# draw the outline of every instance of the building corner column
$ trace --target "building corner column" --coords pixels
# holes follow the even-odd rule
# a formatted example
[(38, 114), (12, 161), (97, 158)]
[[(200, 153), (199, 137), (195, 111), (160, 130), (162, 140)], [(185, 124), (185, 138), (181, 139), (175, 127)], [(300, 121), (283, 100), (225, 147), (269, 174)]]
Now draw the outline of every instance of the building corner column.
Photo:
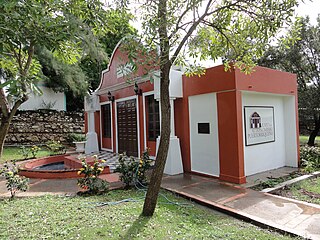
[[(170, 175), (174, 175), (183, 173), (182, 157), (181, 154), (180, 142), (179, 138), (175, 135), (175, 125), (174, 120), (175, 122), (174, 115), (174, 99), (176, 98), (170, 98), (171, 113), (171, 117), (170, 128), (171, 129), (170, 134), (170, 139), (168, 152), (164, 173)], [(158, 149), (159, 144), (160, 140), (160, 137), (158, 137), (157, 140), (157, 151)]]
[(87, 154), (99, 152), (98, 137), (96, 132), (95, 131), (95, 112), (99, 110), (100, 110), (99, 104), (98, 97), (94, 92), (92, 95), (85, 97), (85, 112), (87, 112), (88, 120), (87, 118), (87, 123), (88, 131), (86, 135), (85, 155), (86, 154)]

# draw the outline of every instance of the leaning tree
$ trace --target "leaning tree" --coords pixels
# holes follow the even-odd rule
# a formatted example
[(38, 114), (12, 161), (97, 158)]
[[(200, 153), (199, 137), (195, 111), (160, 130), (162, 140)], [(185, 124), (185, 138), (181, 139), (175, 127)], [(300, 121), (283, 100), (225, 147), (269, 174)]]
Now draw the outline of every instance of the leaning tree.
[(93, 45), (98, 44), (95, 36), (106, 29), (104, 22), (105, 16), (102, 3), (98, 0), (80, 0), (76, 1), (68, 0), (4, 0), (0, 2), (0, 103), (1, 110), (0, 131), (0, 158), (2, 154), (4, 142), (12, 119), (20, 105), (26, 101), (30, 93), (40, 93), (36, 83), (40, 80), (41, 70), (41, 66), (38, 60), (35, 56), (35, 51), (36, 47), (41, 47), (46, 49), (52, 53), (57, 58), (67, 63), (71, 64), (77, 62), (80, 58), (84, 50), (91, 49)]
[[(159, 57), (158, 65), (160, 70), (160, 92), (161, 114), (161, 137), (155, 164), (144, 204), (143, 215), (148, 216), (153, 215), (155, 208), (168, 152), (170, 133), (170, 124), (169, 73), (172, 65), (182, 65), (186, 70), (186, 74), (204, 74), (204, 69), (197, 62), (197, 60), (216, 60), (220, 57), (228, 56), (225, 62), (226, 69), (233, 67), (239, 68), (243, 72), (249, 73), (255, 65), (253, 59), (259, 58), (272, 37), (276, 35), (280, 29), (290, 22), (293, 15), (297, 0), (209, 0), (147, 0), (134, 2), (119, 0), (123, 7), (128, 6), (132, 7), (137, 6), (135, 15), (140, 17), (142, 28), (142, 42), (148, 46), (155, 47)], [(129, 58), (137, 55), (129, 53)], [(137, 52), (137, 48), (131, 52)]]

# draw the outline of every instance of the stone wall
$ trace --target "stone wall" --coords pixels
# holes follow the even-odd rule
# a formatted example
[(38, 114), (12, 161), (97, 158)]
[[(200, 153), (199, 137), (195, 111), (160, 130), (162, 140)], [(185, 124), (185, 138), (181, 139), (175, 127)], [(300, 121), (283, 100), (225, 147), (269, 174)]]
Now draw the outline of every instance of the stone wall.
[(68, 135), (71, 133), (84, 133), (84, 112), (69, 112), (49, 110), (38, 110), (36, 111), (19, 111), (14, 117), (10, 127), (9, 132), (6, 138), (5, 145), (35, 144), (44, 144), (50, 140), (54, 140), (63, 142), (67, 142)]

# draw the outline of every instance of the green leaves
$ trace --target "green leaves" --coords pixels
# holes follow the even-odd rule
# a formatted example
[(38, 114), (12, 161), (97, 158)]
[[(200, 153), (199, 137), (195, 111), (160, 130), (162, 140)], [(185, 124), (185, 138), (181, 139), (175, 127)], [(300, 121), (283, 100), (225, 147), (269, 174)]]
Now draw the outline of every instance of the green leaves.
[[(42, 1), (34, 0), (24, 1), (13, 0), (0, 2), (0, 40), (1, 44), (0, 61), (0, 67), (10, 74), (14, 82), (9, 82), (11, 94), (26, 94), (28, 89), (37, 90), (31, 82), (35, 83), (39, 80), (41, 72), (41, 66), (38, 61), (33, 59), (34, 47), (39, 46), (46, 48), (54, 53), (54, 57), (66, 64), (75, 64), (82, 58), (84, 50), (88, 49), (93, 50), (88, 47), (92, 42), (98, 41), (93, 36), (101, 33), (106, 32), (106, 13), (102, 8), (102, 3), (97, 0), (81, 0), (71, 1), (56, 0)], [(16, 88), (22, 87), (19, 91)], [(14, 96), (16, 99), (20, 96)]]

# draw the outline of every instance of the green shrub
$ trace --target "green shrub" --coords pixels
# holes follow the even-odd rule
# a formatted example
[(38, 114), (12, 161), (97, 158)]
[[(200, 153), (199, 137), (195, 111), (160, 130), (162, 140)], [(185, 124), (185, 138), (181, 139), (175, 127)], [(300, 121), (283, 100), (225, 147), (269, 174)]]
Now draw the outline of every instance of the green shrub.
[(26, 191), (28, 188), (29, 179), (19, 175), (19, 169), (16, 165), (15, 162), (6, 162), (3, 167), (3, 168), (0, 169), (0, 175), (2, 175), (5, 177), (6, 181), (6, 186), (11, 195), (11, 199), (13, 199), (14, 198), (17, 191)]
[[(78, 184), (82, 189), (87, 190), (88, 194), (93, 194), (102, 193), (107, 191), (109, 187), (108, 182), (97, 177), (103, 172), (104, 168), (99, 162), (96, 155), (94, 157), (94, 161), (93, 165), (91, 165), (87, 163), (85, 158), (82, 158), (82, 168), (78, 171), (78, 175), (84, 174), (83, 178), (78, 179)], [(102, 163), (105, 160), (101, 160)]]
[(305, 172), (312, 172), (320, 169), (320, 148), (318, 147), (317, 147), (304, 146), (300, 148), (300, 152), (301, 166)]
[(33, 145), (30, 149), (30, 151), (32, 155), (33, 158), (36, 158), (36, 156), (39, 151), (40, 149), (41, 151), (41, 148), (35, 145)]
[(81, 142), (86, 141), (86, 135), (84, 134), (74, 133), (72, 133), (68, 135), (68, 140), (70, 143), (77, 142)]
[(137, 163), (133, 156), (129, 157), (125, 154), (127, 153), (122, 153), (124, 154), (119, 154), (119, 160), (118, 158), (119, 164), (119, 165), (115, 170), (115, 172), (119, 172), (120, 174), (120, 180), (124, 183), (126, 188), (128, 188), (132, 182), (133, 182), (137, 167)]
[(151, 166), (151, 161), (149, 157), (149, 151), (148, 149), (143, 152), (141, 159), (136, 159), (132, 156), (128, 157), (125, 153), (119, 155), (119, 165), (116, 169), (115, 172), (119, 172), (120, 174), (120, 180), (125, 183), (125, 187), (127, 188), (133, 183), (144, 184), (146, 181), (146, 172)]
[(35, 145), (34, 145), (31, 147), (21, 146), (19, 152), (23, 157), (23, 159), (28, 159), (29, 157), (29, 155), (30, 153), (32, 158), (36, 158), (36, 157), (38, 153), (40, 149), (41, 151), (41, 148)]
[(56, 155), (65, 153), (66, 149), (65, 146), (60, 143), (60, 141), (56, 141), (52, 140), (53, 141), (48, 141), (46, 144), (47, 148), (52, 152), (52, 154)]
[(19, 152), (21, 154), (23, 158), (24, 159), (28, 159), (29, 153), (30, 153), (30, 149), (24, 146), (21, 146)]

